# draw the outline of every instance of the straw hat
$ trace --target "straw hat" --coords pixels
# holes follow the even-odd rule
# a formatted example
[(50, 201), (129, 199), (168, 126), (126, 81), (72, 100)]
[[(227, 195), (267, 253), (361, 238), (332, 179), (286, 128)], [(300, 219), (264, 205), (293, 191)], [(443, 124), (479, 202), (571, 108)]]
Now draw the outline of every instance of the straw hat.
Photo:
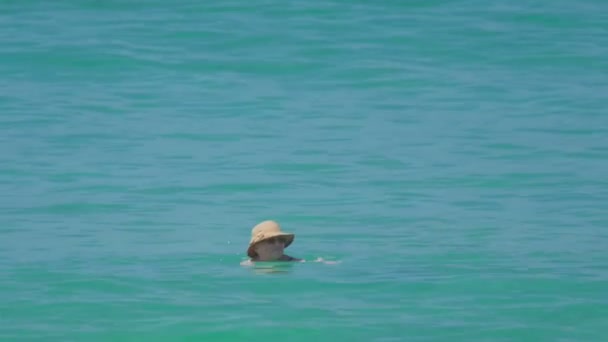
[(256, 253), (254, 249), (255, 245), (265, 240), (275, 237), (283, 237), (285, 240), (285, 248), (287, 248), (293, 241), (296, 236), (292, 233), (286, 233), (282, 231), (280, 225), (276, 222), (271, 220), (267, 220), (260, 223), (253, 227), (251, 234), (251, 238), (247, 253), (249, 257), (255, 257)]

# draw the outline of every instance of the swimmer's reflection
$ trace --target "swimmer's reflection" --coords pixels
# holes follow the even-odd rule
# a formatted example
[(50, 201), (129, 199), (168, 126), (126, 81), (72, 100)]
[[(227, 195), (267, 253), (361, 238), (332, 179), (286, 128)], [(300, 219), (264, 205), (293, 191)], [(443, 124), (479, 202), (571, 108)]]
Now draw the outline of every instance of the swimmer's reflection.
[(257, 274), (286, 274), (290, 272), (293, 268), (294, 264), (292, 263), (276, 262), (263, 262), (261, 263), (259, 262), (251, 265), (251, 270)]

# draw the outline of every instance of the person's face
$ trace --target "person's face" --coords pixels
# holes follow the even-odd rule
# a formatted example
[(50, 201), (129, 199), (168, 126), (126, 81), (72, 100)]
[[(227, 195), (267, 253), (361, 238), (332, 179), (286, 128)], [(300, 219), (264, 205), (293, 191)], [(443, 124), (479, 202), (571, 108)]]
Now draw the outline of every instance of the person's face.
[(258, 260), (270, 261), (279, 259), (283, 255), (285, 244), (285, 240), (280, 237), (275, 237), (263, 241), (259, 243), (255, 246), (255, 250), (258, 256)]

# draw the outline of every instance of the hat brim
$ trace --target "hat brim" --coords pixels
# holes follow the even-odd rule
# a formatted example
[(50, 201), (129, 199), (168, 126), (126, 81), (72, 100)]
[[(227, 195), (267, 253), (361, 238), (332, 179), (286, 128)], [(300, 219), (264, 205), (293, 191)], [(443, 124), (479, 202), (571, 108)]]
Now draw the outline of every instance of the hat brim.
[(247, 251), (248, 256), (252, 258), (256, 256), (256, 254), (254, 250), (254, 247), (258, 244), (266, 240), (277, 237), (281, 237), (285, 238), (285, 243), (284, 248), (286, 248), (293, 243), (293, 242), (295, 238), (295, 234), (291, 233), (279, 233), (267, 236), (266, 236), (262, 239), (261, 240), (250, 243), (250, 244)]

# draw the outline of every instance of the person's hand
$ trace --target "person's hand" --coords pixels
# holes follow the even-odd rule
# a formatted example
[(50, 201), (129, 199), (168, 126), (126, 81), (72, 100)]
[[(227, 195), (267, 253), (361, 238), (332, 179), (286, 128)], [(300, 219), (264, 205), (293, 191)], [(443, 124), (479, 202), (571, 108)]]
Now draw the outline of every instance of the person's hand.
[(321, 262), (327, 264), (336, 264), (340, 262), (336, 261), (327, 261), (320, 257), (318, 258), (313, 262)]
[(242, 266), (252, 266), (254, 263), (250, 260), (246, 260), (244, 261), (243, 261), (239, 264)]

